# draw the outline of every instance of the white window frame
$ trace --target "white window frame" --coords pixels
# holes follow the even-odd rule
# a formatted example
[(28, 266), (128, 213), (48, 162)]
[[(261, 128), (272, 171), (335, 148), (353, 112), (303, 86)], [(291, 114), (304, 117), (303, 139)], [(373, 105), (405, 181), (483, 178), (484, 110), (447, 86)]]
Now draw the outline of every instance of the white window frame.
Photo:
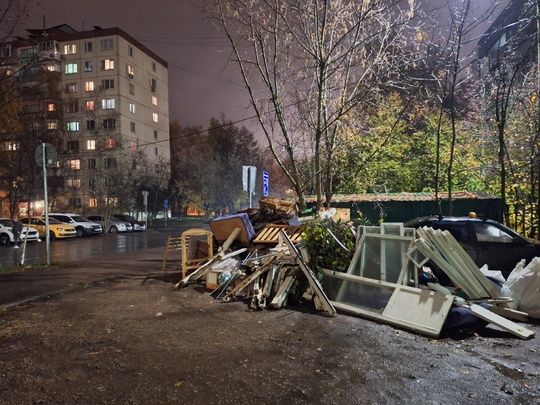
[(103, 99), (102, 102), (102, 108), (103, 110), (110, 109), (115, 109), (116, 107), (115, 98), (111, 98), (109, 99)]
[(64, 54), (68, 55), (77, 53), (77, 46), (74, 42), (73, 44), (65, 44), (64, 47)]
[(78, 64), (76, 63), (67, 63), (65, 66), (64, 73), (67, 75), (73, 74), (77, 74), (78, 72)]
[(77, 121), (71, 121), (66, 123), (66, 130), (69, 132), (75, 132), (80, 131), (80, 123)]

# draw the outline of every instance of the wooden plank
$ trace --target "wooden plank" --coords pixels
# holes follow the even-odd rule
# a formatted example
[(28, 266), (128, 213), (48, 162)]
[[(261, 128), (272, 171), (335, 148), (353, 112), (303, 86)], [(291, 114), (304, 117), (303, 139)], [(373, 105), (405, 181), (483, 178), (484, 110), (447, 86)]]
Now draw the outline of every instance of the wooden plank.
[(276, 294), (272, 300), (270, 305), (274, 308), (278, 309), (282, 307), (288, 294), (288, 293), (294, 282), (296, 277), (295, 275), (291, 275), (286, 277), (284, 281), (281, 284)]
[(321, 301), (326, 311), (334, 317), (337, 313), (337, 312), (323, 290), (318, 280), (313, 273), (313, 272), (305, 263), (300, 254), (286, 233), (282, 229), (281, 234), (283, 240), (288, 248), (290, 253), (294, 256), (302, 271), (305, 275), (310, 285), (314, 291)]
[(535, 332), (513, 322), (481, 306), (476, 304), (472, 304), (461, 301), (455, 300), (456, 305), (465, 307), (469, 309), (478, 317), (501, 328), (502, 329), (523, 339), (527, 339), (532, 338), (535, 334)]
[(300, 225), (288, 225), (268, 224), (259, 231), (258, 235), (256, 235), (253, 241), (254, 243), (269, 244), (277, 244), (279, 240), (280, 231), (284, 230), (294, 243), (298, 243), (301, 239), (305, 227)]
[[(184, 286), (192, 280), (195, 280), (203, 276), (207, 271), (211, 269), (214, 264), (222, 260), (225, 256), (226, 251), (227, 251), (240, 233), (241, 229), (236, 227), (235, 229), (219, 249), (218, 253), (211, 259), (196, 270), (185, 277), (178, 283), (175, 286), (176, 289), (180, 288)], [(229, 254), (227, 257), (231, 257)]]
[(257, 269), (250, 275), (244, 279), (222, 298), (225, 300), (229, 300), (233, 297), (239, 292), (241, 291), (252, 283), (257, 279), (263, 274), (268, 271), (270, 267), (277, 258), (281, 256), (281, 252), (270, 258), (267, 262)]

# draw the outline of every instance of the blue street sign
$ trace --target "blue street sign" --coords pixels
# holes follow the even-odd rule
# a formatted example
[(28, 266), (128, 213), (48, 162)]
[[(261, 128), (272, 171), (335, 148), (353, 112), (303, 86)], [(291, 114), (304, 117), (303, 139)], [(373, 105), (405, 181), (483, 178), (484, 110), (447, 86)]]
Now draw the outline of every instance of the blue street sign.
[(164, 201), (164, 208), (168, 208), (168, 204), (169, 206), (168, 201), (166, 198)]
[(268, 172), (264, 171), (263, 172), (263, 195), (264, 197), (268, 197), (269, 193), (269, 176)]

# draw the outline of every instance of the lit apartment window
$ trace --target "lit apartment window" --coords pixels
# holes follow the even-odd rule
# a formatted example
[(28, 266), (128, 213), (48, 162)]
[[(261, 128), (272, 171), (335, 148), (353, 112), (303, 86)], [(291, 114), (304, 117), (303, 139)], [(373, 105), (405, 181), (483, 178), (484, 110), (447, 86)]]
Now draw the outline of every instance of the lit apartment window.
[(157, 113), (153, 113), (152, 116), (153, 122), (157, 122), (156, 123), (158, 122), (158, 115)]
[(133, 78), (134, 76), (134, 68), (133, 66), (128, 64), (127, 67), (127, 73), (130, 78)]
[[(59, 71), (59, 66), (58, 66), (55, 64), (48, 64), (50, 65), (46, 65), (46, 70), (52, 72)], [(9, 72), (8, 70), (8, 74), (9, 76)]]
[(47, 111), (51, 112), (56, 111), (56, 107), (54, 103), (48, 103), (47, 106)]
[(79, 149), (79, 141), (68, 141), (67, 144), (67, 150), (70, 151), (78, 151)]
[(104, 79), (106, 80), (102, 80), (101, 88), (104, 89), (113, 89), (114, 87), (114, 79)]
[(129, 107), (129, 109), (130, 113), (131, 113), (135, 114), (136, 112), (136, 107), (135, 103), (130, 102)]
[(93, 43), (91, 42), (85, 42), (84, 45), (84, 52), (92, 52), (93, 50)]
[(68, 161), (69, 167), (73, 170), (80, 170), (80, 160), (78, 159), (73, 159), (75, 160), (70, 160)]
[(77, 121), (67, 122), (66, 127), (67, 131), (73, 132), (75, 131), (79, 131), (80, 127), (79, 126), (79, 122)]
[(86, 102), (86, 110), (91, 111), (93, 111), (95, 108), (95, 102), (92, 100)]
[(129, 92), (131, 95), (135, 95), (135, 88), (134, 84), (130, 83), (129, 84)]
[(87, 72), (92, 72), (93, 70), (93, 61), (87, 61), (86, 60), (85, 65), (84, 71)]
[(130, 148), (134, 151), (138, 150), (137, 149), (137, 142), (135, 141), (131, 141), (130, 144)]
[(106, 59), (101, 61), (101, 70), (113, 70), (114, 68), (114, 60), (112, 59)]
[[(80, 188), (80, 183), (81, 185), (80, 179), (67, 179), (66, 182), (67, 187)], [(70, 201), (72, 200), (71, 198)], [(74, 200), (76, 200), (75, 198)], [(78, 200), (80, 200), (79, 198)], [(70, 204), (71, 206), (71, 203)]]
[(158, 140), (158, 131), (156, 130), (154, 130), (154, 140)]
[(128, 55), (131, 57), (133, 57), (133, 47), (128, 45)]
[(77, 52), (77, 45), (75, 44), (67, 44), (65, 45), (64, 46), (64, 54), (76, 54)]
[(90, 159), (88, 159), (87, 162), (88, 169), (96, 169), (96, 159), (92, 158)]
[(94, 91), (95, 85), (94, 87), (94, 82), (92, 81), (89, 81), (85, 82), (85, 89), (87, 92), (92, 91)]
[[(115, 147), (116, 147), (116, 140), (111, 138), (105, 140), (105, 146), (107, 149), (111, 149)], [(107, 166), (110, 167), (112, 166)]]
[(95, 120), (87, 120), (86, 122), (86, 126), (87, 130), (94, 130), (95, 128)]
[(156, 72), (156, 62), (154, 61), (151, 62), (151, 67), (152, 71)]
[(158, 105), (158, 101), (156, 96), (152, 96), (152, 103), (155, 107), (156, 106)]
[(109, 99), (103, 99), (102, 102), (102, 109), (114, 109), (115, 107), (115, 99), (113, 98)]
[(66, 86), (66, 91), (69, 93), (77, 93), (78, 91), (78, 83), (67, 83)]
[(131, 132), (136, 132), (136, 127), (135, 122), (130, 122), (130, 126)]
[(94, 140), (87, 140), (86, 145), (86, 149), (89, 150), (95, 150), (96, 148), (96, 141)]
[[(89, 200), (89, 207), (92, 208), (96, 208), (97, 206), (97, 198), (91, 197)], [(95, 180), (93, 179), (89, 179), (93, 181), (92, 185), (89, 181), (89, 186), (91, 189), (95, 188)]]
[(113, 39), (104, 39), (100, 40), (100, 49), (101, 51), (108, 50), (112, 50), (113, 48)]
[(77, 101), (74, 101), (66, 103), (65, 108), (66, 113), (73, 113), (78, 112), (78, 103)]
[(113, 118), (108, 118), (103, 120), (103, 128), (106, 129), (114, 129), (115, 127), (115, 119)]
[(78, 71), (78, 67), (77, 63), (69, 63), (65, 65), (65, 74), (76, 74)]
[(53, 130), (58, 129), (58, 122), (55, 120), (49, 120), (51, 121), (47, 121), (47, 129), (49, 130)]

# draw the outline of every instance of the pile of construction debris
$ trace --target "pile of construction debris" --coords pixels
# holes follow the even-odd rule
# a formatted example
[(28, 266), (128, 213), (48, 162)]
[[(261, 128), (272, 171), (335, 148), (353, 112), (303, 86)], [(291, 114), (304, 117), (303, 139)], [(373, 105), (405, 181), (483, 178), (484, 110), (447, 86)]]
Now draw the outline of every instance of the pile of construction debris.
[[(309, 265), (309, 254), (301, 242), (305, 225), (294, 225), (267, 223), (256, 231), (249, 220), (246, 212), (218, 220), (211, 227), (220, 246), (216, 254), (209, 253), (206, 261), (198, 268), (184, 277), (175, 287), (180, 288), (204, 280), (214, 298), (224, 300), (245, 299), (252, 309), (279, 309), (287, 305), (289, 299), (309, 301), (316, 309), (334, 317), (338, 311), (365, 317), (435, 337), (439, 336), (453, 309), (460, 308), (523, 339), (531, 338), (535, 333), (514, 321), (526, 322), (529, 314), (511, 308), (512, 299), (503, 296), (480, 270), (450, 233), (430, 228), (415, 229), (406, 227), (401, 223), (383, 223), (380, 227), (360, 226), (356, 231), (356, 246), (353, 258), (346, 272), (323, 268), (324, 277), (320, 281)], [(427, 262), (434, 263), (449, 276), (455, 287), (451, 288), (440, 285), (431, 277)], [(288, 207), (283, 213), (282, 219), (294, 212), (294, 208)]]

